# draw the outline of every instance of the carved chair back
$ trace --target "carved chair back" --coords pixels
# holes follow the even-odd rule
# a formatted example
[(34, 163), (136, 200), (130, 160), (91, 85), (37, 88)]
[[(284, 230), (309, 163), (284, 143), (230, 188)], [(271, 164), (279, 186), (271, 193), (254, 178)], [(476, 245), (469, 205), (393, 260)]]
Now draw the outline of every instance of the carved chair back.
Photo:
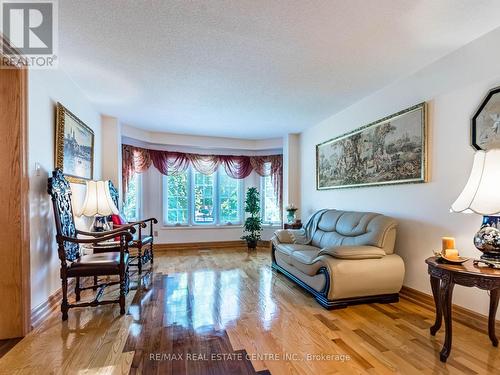
[(116, 207), (119, 208), (119, 195), (118, 191), (110, 179), (108, 182), (109, 191), (112, 199)]
[(56, 228), (59, 258), (64, 267), (66, 260), (73, 261), (80, 257), (80, 251), (79, 244), (62, 240), (61, 236), (77, 238), (77, 233), (73, 214), (70, 184), (66, 179), (61, 169), (57, 168), (52, 173), (52, 177), (48, 179), (48, 193), (51, 197), (53, 205)]

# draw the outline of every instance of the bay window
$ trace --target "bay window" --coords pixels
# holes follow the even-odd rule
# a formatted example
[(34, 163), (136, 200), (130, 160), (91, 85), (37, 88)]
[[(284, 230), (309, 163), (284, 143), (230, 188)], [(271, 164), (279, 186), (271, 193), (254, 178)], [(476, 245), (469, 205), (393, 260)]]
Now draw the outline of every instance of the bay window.
[(163, 202), (164, 224), (175, 226), (186, 226), (193, 225), (197, 226), (210, 225), (226, 225), (241, 224), (243, 220), (243, 192), (243, 180), (231, 178), (222, 167), (210, 175), (203, 174), (190, 167), (184, 172), (163, 177)]
[(278, 197), (276, 193), (273, 181), (271, 176), (266, 176), (264, 177), (260, 177), (260, 187), (261, 209), (261, 220), (263, 224), (274, 225), (281, 225), (281, 217), (280, 213), (281, 209)]
[(141, 183), (142, 179), (141, 174), (135, 173), (130, 180), (123, 204), (123, 213), (127, 221), (135, 221), (139, 220), (140, 216), (141, 190)]
[(166, 200), (165, 205), (165, 222), (181, 225), (188, 225), (188, 217), (189, 183), (189, 177), (188, 170), (180, 173), (169, 175), (164, 184), (164, 188), (166, 192), (165, 196)]

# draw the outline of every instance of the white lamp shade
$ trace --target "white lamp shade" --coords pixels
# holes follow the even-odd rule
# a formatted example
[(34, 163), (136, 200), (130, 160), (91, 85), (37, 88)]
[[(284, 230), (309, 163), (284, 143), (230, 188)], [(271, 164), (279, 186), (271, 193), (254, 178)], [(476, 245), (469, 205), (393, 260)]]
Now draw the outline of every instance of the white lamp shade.
[(472, 169), (468, 180), (462, 192), (450, 208), (454, 212), (475, 213), (485, 216), (500, 215), (500, 149), (492, 149), (487, 151), (478, 151), (475, 155)]
[(79, 213), (79, 216), (83, 215), (85, 216), (92, 217), (97, 215), (102, 216), (107, 216), (113, 214), (119, 214), (119, 211), (113, 201), (108, 188), (108, 181), (87, 181), (87, 189), (85, 199), (82, 207)]

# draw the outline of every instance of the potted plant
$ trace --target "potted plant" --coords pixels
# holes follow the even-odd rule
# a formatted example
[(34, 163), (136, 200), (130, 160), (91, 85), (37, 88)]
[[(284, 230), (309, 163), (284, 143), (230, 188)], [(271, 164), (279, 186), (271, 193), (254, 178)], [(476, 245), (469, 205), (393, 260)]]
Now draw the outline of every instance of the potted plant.
[(245, 202), (245, 212), (250, 215), (245, 219), (244, 228), (244, 235), (240, 238), (246, 240), (248, 249), (256, 249), (258, 241), (261, 239), (261, 235), (262, 227), (260, 215), (260, 204), (259, 191), (254, 187), (252, 187), (247, 190)]

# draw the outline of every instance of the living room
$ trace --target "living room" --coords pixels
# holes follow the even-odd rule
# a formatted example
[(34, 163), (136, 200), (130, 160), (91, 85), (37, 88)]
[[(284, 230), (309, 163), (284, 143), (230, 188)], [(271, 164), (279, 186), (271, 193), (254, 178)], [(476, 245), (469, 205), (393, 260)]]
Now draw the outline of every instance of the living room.
[[(21, 2), (2, 0), (2, 28), (1, 101), (4, 136), (1, 148), (5, 239), (0, 254), (5, 266), (0, 278), (0, 373), (102, 373), (243, 374), (412, 373), (496, 374), (500, 363), (495, 332), (500, 315), (496, 312), (500, 295), (500, 242), (497, 228), (500, 205), (496, 192), (499, 166), (500, 69), (498, 1), (418, 1), (412, 0), (283, 2), (205, 1), (196, 2), (64, 1)], [(41, 18), (22, 26), (19, 14), (39, 14)], [(38, 42), (51, 48), (44, 53)]]

